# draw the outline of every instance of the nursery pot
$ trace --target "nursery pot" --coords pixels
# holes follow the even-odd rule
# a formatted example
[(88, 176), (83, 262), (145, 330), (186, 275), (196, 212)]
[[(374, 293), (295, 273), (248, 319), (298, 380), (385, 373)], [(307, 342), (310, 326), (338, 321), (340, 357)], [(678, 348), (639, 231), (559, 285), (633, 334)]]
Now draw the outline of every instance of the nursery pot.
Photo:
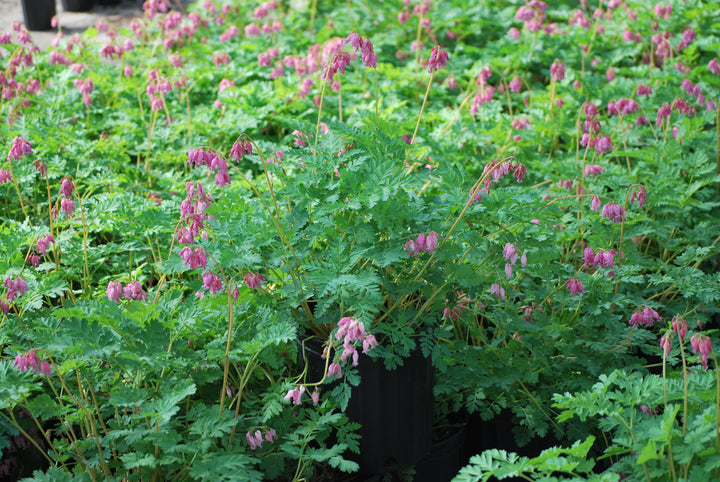
[(21, 0), (21, 1), (26, 29), (33, 31), (50, 30), (52, 17), (56, 15), (55, 0)]
[(467, 459), (464, 454), (464, 446), (466, 435), (466, 430), (467, 424), (464, 423), (459, 426), (454, 428), (446, 437), (433, 443), (429, 454), (416, 464), (414, 482), (450, 482), (467, 462)]
[(83, 12), (91, 10), (94, 5), (94, 0), (62, 0), (62, 6), (65, 11), (74, 12)]
[[(433, 371), (430, 359), (423, 357), (420, 350), (416, 350), (407, 358), (403, 359), (403, 365), (391, 370), (386, 369), (383, 359), (373, 360), (369, 355), (360, 355), (358, 367), (361, 381), (357, 387), (353, 387), (346, 414), (350, 420), (360, 424), (360, 454), (346, 452), (345, 456), (359, 463), (361, 474), (379, 474), (396, 471), (414, 465), (430, 451), (432, 445)], [(314, 349), (305, 344), (312, 364), (324, 367), (324, 361), (320, 357), (320, 348)]]

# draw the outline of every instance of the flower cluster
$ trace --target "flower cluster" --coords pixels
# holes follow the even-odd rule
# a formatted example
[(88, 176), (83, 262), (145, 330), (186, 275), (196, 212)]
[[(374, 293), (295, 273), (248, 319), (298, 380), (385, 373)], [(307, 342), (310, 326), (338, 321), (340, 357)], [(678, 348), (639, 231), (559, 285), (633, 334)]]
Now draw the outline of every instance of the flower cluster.
[(108, 299), (117, 303), (123, 295), (127, 300), (138, 300), (147, 301), (147, 293), (143, 292), (142, 285), (137, 281), (130, 281), (124, 288), (121, 282), (117, 281), (110, 281), (106, 289), (106, 294)]
[(188, 162), (190, 165), (198, 167), (205, 164), (211, 172), (215, 172), (215, 184), (221, 187), (230, 184), (230, 179), (226, 160), (213, 152), (200, 149), (189, 149), (188, 154)]
[(507, 174), (512, 173), (513, 177), (515, 177), (518, 183), (522, 183), (523, 178), (527, 170), (525, 166), (518, 161), (512, 162), (508, 160), (498, 161), (492, 160), (484, 166), (483, 173), (483, 178), (487, 173), (488, 177), (484, 180), (484, 185), (487, 190), (489, 190), (493, 183), (497, 183)]
[(584, 287), (581, 281), (576, 278), (573, 278), (566, 281), (565, 286), (566, 284), (566, 289), (570, 292), (572, 296), (576, 296), (579, 294), (584, 293)]
[(603, 206), (601, 214), (602, 217), (612, 222), (619, 223), (626, 221), (626, 213), (624, 208), (618, 204), (613, 202), (609, 202)]
[(361, 52), (361, 58), (362, 62), (366, 67), (375, 68), (377, 59), (373, 49), (373, 45), (369, 39), (363, 39), (358, 33), (353, 32), (345, 39), (345, 43), (351, 44), (355, 53)]
[(49, 376), (51, 373), (51, 364), (47, 361), (40, 362), (35, 350), (32, 349), (25, 354), (19, 353), (15, 358), (13, 364), (21, 373), (31, 369), (36, 373), (38, 373), (42, 376)]
[(66, 212), (66, 218), (71, 216), (75, 209), (75, 204), (72, 198), (75, 187), (74, 183), (70, 178), (66, 177), (61, 182), (60, 192), (63, 197), (61, 201), (61, 211)]
[(9, 311), (9, 304), (12, 304), (18, 297), (23, 295), (28, 291), (28, 287), (25, 281), (22, 277), (19, 276), (15, 278), (7, 277), (4, 282), (3, 285), (7, 290), (5, 294), (4, 299), (0, 299), (0, 308), (6, 316)]
[(200, 183), (186, 182), (187, 197), (181, 202), (181, 222), (184, 221), (186, 225), (177, 230), (177, 239), (180, 244), (191, 244), (199, 236), (204, 239), (207, 239), (207, 234), (204, 230), (204, 222), (210, 217), (204, 212), (213, 200), (213, 196), (206, 192)]
[[(469, 309), (467, 307), (471, 301), (471, 300), (464, 291), (456, 291), (456, 305), (452, 308), (446, 306), (443, 311), (443, 318), (452, 321), (457, 321), (463, 313)], [(446, 300), (446, 304), (449, 302)]]
[(527, 255), (528, 254), (524, 253), (519, 257), (516, 250), (515, 246), (511, 243), (506, 243), (504, 248), (503, 255), (506, 261), (505, 270), (506, 275), (508, 279), (512, 278), (513, 267), (519, 258), (521, 262), (521, 266), (525, 268), (527, 264)]
[(449, 59), (449, 55), (447, 53), (442, 47), (438, 46), (434, 46), (431, 51), (429, 59), (427, 63), (427, 68), (429, 73), (435, 72), (444, 68), (445, 68), (446, 64)]
[(645, 305), (641, 310), (634, 312), (630, 319), (629, 324), (638, 327), (639, 325), (643, 325), (651, 328), (654, 322), (662, 320), (662, 317), (653, 309)]
[(427, 234), (420, 233), (416, 240), (410, 240), (405, 243), (404, 248), (410, 256), (416, 258), (421, 253), (433, 253), (433, 252), (437, 246), (438, 240), (438, 234), (433, 231)]
[(673, 332), (677, 333), (681, 341), (684, 341), (685, 337), (687, 333), (688, 329), (687, 321), (683, 318), (676, 314), (671, 321), (671, 327)]
[(260, 289), (261, 285), (266, 279), (261, 274), (257, 273), (249, 272), (244, 275), (243, 280), (247, 286), (251, 289)]
[(584, 250), (584, 262), (586, 268), (596, 268), (599, 266), (608, 269), (613, 269), (615, 257), (618, 253), (612, 249), (595, 253), (592, 248), (586, 247)]
[(355, 342), (362, 341), (363, 353), (367, 354), (369, 350), (377, 346), (377, 342), (374, 335), (366, 332), (364, 324), (357, 319), (348, 317), (343, 317), (338, 323), (338, 329), (335, 335), (336, 340), (343, 340), (343, 351), (340, 358), (343, 362), (351, 357), (353, 366), (357, 366), (358, 362), (359, 354), (353, 343)]
[(707, 362), (709, 355), (712, 351), (711, 339), (707, 336), (703, 334), (697, 333), (692, 336), (690, 341), (693, 353), (700, 353), (701, 363), (703, 368), (707, 370)]
[(89, 77), (85, 79), (75, 79), (74, 83), (74, 87), (78, 89), (82, 95), (83, 102), (87, 108), (91, 103), (91, 95), (94, 89), (93, 81)]
[[(261, 431), (257, 430), (253, 433), (251, 428), (246, 434), (246, 439), (251, 450), (255, 450), (261, 448), (263, 443), (263, 436)], [(276, 440), (277, 436), (275, 429), (270, 429), (265, 433), (264, 438), (267, 442), (272, 443)]]
[(7, 159), (12, 161), (13, 160), (18, 160), (23, 157), (32, 153), (32, 149), (31, 145), (28, 141), (21, 137), (18, 136), (13, 139), (13, 143), (8, 153)]

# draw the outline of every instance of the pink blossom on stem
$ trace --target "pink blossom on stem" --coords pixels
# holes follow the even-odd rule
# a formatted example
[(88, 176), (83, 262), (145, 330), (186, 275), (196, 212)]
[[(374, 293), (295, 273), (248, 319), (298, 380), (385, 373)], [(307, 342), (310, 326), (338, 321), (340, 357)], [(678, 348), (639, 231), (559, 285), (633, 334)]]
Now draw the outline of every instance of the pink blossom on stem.
[(579, 294), (584, 293), (584, 289), (583, 285), (581, 281), (575, 278), (566, 281), (566, 288), (570, 292), (572, 296), (576, 296)]
[(143, 292), (141, 284), (137, 281), (132, 281), (123, 288), (123, 293), (126, 299), (138, 300), (147, 301), (147, 293)]
[(708, 67), (710, 71), (716, 75), (720, 76), (720, 65), (718, 62), (718, 58), (713, 58), (715, 59), (710, 60), (708, 64)]
[(613, 202), (610, 202), (603, 206), (601, 214), (602, 217), (612, 222), (619, 223), (626, 221), (626, 213), (624, 208), (618, 204)]
[(18, 136), (13, 139), (13, 143), (8, 153), (7, 160), (18, 160), (24, 156), (32, 153), (32, 149), (31, 145), (28, 141), (21, 137)]
[(110, 281), (106, 290), (106, 295), (110, 301), (119, 302), (123, 293), (123, 288), (121, 283), (117, 281)]
[(341, 365), (338, 363), (331, 363), (328, 368), (328, 377), (335, 376), (338, 378), (342, 378), (342, 372)]
[(431, 73), (445, 68), (446, 64), (449, 59), (447, 52), (441, 47), (437, 45), (432, 48), (431, 52), (430, 57), (427, 63), (428, 72)]
[(707, 370), (707, 362), (709, 358), (709, 355), (712, 351), (711, 339), (707, 336), (703, 334), (697, 333), (691, 337), (691, 344), (693, 353), (700, 353), (702, 367)]
[(251, 289), (260, 289), (262, 284), (265, 280), (262, 274), (250, 272), (247, 272), (243, 278), (243, 280), (247, 286)]
[(565, 76), (565, 64), (561, 61), (556, 59), (550, 67), (551, 79), (557, 81), (562, 81)]
[(605, 171), (605, 168), (602, 166), (594, 164), (589, 164), (585, 166), (584, 173), (586, 177), (595, 177), (599, 175)]
[(671, 321), (671, 327), (673, 332), (677, 333), (681, 341), (683, 341), (687, 333), (688, 329), (687, 321), (683, 318), (676, 314)]
[(495, 295), (498, 299), (505, 300), (506, 298), (505, 292), (504, 288), (497, 284), (491, 284), (490, 293), (491, 295)]
[(262, 447), (263, 440), (260, 430), (256, 430), (253, 435), (249, 430), (246, 434), (246, 439), (251, 450), (255, 450)]
[(515, 76), (510, 82), (508, 85), (510, 92), (514, 93), (518, 93), (521, 91), (522, 85), (521, 81), (519, 77), (520, 76)]
[(222, 290), (222, 280), (215, 274), (210, 272), (202, 273), (203, 285), (203, 289), (209, 289), (213, 295)]
[(654, 322), (662, 320), (662, 317), (653, 309), (645, 305), (642, 309), (634, 312), (630, 319), (629, 324), (637, 327), (643, 325), (651, 328)]

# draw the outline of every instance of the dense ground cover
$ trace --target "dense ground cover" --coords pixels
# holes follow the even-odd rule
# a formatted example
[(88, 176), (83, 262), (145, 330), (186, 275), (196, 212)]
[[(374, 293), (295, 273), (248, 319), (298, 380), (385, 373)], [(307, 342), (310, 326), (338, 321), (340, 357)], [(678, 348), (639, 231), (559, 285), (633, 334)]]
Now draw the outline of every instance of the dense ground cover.
[[(17, 453), (32, 445), (50, 467), (32, 480), (317, 480), (357, 471), (358, 427), (344, 414), (361, 357), (379, 358), (392, 369), (418, 350), (433, 362), (436, 424), (457, 414), (513, 414), (518, 444), (551, 433), (563, 445), (532, 459), (494, 449), (472, 458), (457, 480), (514, 474), (607, 480), (710, 480), (720, 470), (720, 383), (716, 355), (720, 292), (719, 2), (458, 2), (206, 2), (171, 11), (163, 1), (147, 1), (145, 20), (110, 34), (111, 44), (92, 40), (104, 24), (81, 35), (58, 35), (55, 47), (39, 52), (22, 26), (0, 35), (3, 144), (8, 153), (0, 165), (0, 309), (0, 476), (17, 474)], [(326, 342), (322, 379), (311, 377), (299, 342), (312, 335)]]

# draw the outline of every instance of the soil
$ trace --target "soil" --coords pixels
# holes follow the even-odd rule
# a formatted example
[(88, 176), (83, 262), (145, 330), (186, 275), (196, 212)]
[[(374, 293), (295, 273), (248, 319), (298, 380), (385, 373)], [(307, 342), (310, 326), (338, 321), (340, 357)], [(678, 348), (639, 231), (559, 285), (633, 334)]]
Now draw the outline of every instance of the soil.
[[(142, 17), (142, 12), (138, 7), (136, 0), (122, 0), (112, 5), (102, 5), (96, 0), (95, 4), (91, 10), (86, 12), (67, 12), (63, 10), (62, 1), (56, 0), (56, 9), (59, 25), (64, 34), (82, 33), (85, 29), (96, 25), (98, 21), (102, 19), (112, 28), (127, 26), (134, 19)], [(0, 0), (0, 32), (11, 31), (13, 23), (18, 22), (24, 26), (23, 11), (20, 0)], [(49, 47), (57, 32), (56, 30), (30, 32), (33, 42), (42, 49)], [(95, 38), (101, 41), (103, 40), (102, 34)], [(110, 3), (106, 0), (101, 3)]]

